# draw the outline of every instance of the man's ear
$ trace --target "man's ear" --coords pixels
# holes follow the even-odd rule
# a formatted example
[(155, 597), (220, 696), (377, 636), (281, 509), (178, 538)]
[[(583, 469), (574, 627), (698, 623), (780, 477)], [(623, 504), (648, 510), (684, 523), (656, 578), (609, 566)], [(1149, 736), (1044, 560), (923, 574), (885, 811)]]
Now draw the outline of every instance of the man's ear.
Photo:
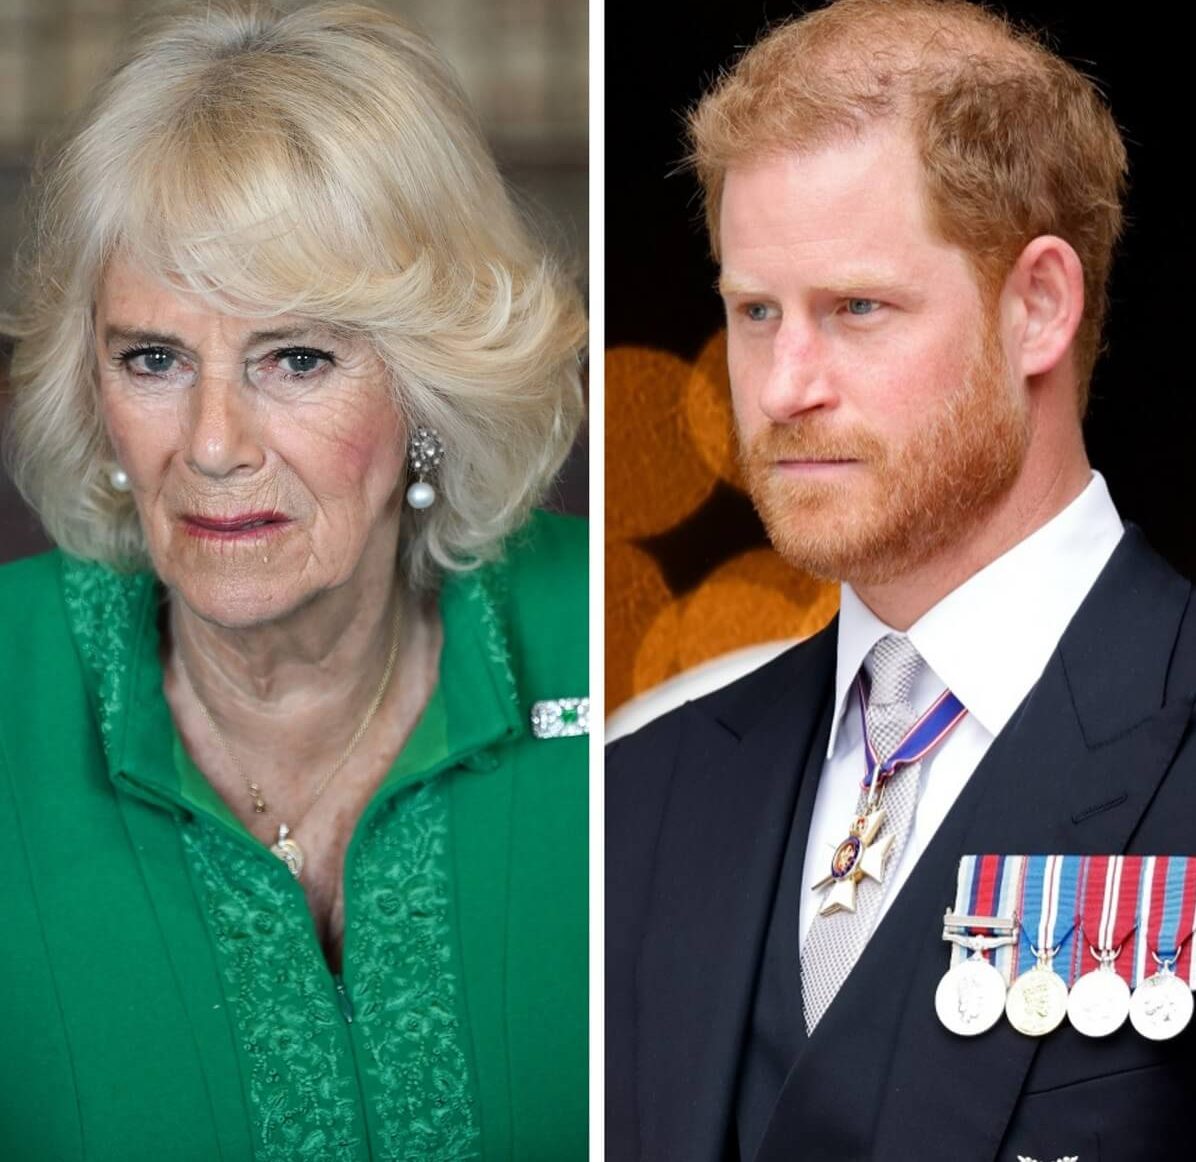
[(1045, 235), (1034, 238), (1024, 249), (1006, 279), (1003, 293), (1013, 326), (1011, 355), (1026, 378), (1049, 372), (1068, 355), (1083, 314), (1084, 300), (1083, 270), (1079, 257), (1071, 245), (1057, 236)]

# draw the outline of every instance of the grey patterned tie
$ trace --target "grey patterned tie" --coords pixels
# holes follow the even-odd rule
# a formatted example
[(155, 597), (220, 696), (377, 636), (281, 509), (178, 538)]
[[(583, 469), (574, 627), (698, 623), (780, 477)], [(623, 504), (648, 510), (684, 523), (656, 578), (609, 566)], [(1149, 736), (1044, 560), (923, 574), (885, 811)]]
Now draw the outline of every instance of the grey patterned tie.
[[(813, 1031), (861, 953), (877, 921), (887, 883), (865, 878), (858, 884), (855, 912), (842, 911), (828, 916), (816, 915), (801, 953), (803, 1004), (807, 1032)], [(871, 680), (865, 714), (867, 732), (878, 761), (882, 761), (894, 751), (916, 719), (910, 699), (913, 686), (924, 662), (907, 637), (893, 634), (879, 640), (863, 664)], [(877, 838), (894, 837), (885, 869), (897, 867), (912, 822), (918, 796), (921, 763), (916, 763), (900, 769), (883, 790), (884, 820)], [(868, 794), (862, 791), (857, 809), (862, 814)]]

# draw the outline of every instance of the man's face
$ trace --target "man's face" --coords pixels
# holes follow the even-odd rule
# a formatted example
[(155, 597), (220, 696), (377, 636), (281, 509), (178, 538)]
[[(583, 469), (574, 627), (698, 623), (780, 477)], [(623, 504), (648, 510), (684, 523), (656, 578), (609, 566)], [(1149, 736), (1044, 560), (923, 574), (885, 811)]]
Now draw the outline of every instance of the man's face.
[(1026, 404), (1008, 371), (995, 305), (986, 304), (965, 253), (932, 233), (923, 205), (920, 165), (911, 142), (895, 129), (805, 155), (794, 152), (727, 171), (721, 206), (722, 291), (727, 311), (730, 376), (745, 473), (757, 508), (776, 547), (792, 564), (822, 576), (877, 585), (920, 566), (965, 539), (1018, 476), (1030, 436)]

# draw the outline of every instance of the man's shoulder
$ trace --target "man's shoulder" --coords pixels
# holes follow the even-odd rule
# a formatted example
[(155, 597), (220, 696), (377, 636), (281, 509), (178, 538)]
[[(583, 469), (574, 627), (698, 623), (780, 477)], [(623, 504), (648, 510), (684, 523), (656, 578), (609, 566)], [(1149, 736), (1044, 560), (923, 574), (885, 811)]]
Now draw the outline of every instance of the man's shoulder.
[(782, 701), (791, 701), (793, 716), (819, 712), (822, 699), (809, 696), (815, 692), (821, 693), (834, 677), (836, 626), (834, 621), (824, 629), (726, 685), (667, 712), (633, 732), (611, 743), (607, 750), (608, 764), (635, 765), (642, 755), (658, 761), (663, 753), (671, 753), (688, 733), (712, 728), (740, 738)]
[(1196, 696), (1196, 609), (1192, 600), (1192, 584), (1152, 548), (1139, 528), (1127, 524), (1125, 534), (1059, 642), (1059, 651), (1073, 680), (1085, 674), (1095, 675), (1115, 671), (1124, 676), (1150, 673), (1157, 684), (1159, 700)]

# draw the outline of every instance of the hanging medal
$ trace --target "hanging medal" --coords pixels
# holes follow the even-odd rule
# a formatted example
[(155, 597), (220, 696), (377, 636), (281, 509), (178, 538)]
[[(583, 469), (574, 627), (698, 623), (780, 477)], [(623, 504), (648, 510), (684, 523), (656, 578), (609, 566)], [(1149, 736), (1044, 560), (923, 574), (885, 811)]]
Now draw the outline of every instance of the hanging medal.
[(1196, 878), (1196, 860), (1180, 857), (1157, 856), (1148, 858), (1148, 873), (1144, 874), (1143, 909), (1140, 927), (1147, 937), (1138, 963), (1145, 967), (1145, 953), (1153, 960), (1155, 971), (1148, 977), (1139, 969), (1139, 982), (1130, 1000), (1130, 1020), (1138, 1034), (1152, 1040), (1167, 1040), (1181, 1033), (1192, 1019), (1194, 1004), (1187, 972), (1179, 976), (1174, 969), (1183, 951), (1188, 962), (1191, 958), (1190, 950), (1184, 950), (1192, 935), (1193, 917), (1193, 889)]
[(975, 1036), (993, 1027), (1004, 1013), (1007, 989), (1005, 977), (988, 957), (998, 955), (998, 950), (1015, 944), (1018, 938), (1018, 919), (1003, 910), (1019, 895), (1024, 856), (965, 856), (960, 861), (955, 912), (945, 915), (943, 937), (961, 951), (936, 988), (935, 1005), (940, 1022), (951, 1032), (961, 1036)]
[(1042, 1036), (1058, 1027), (1067, 1013), (1068, 982), (1054, 970), (1055, 957), (1066, 966), (1070, 952), (1069, 941), (1075, 926), (1075, 904), (1080, 856), (1028, 856), (1023, 883), (1021, 922), (1022, 936), (1029, 944), (1036, 964), (1019, 976), (1010, 987), (1006, 1002), (1006, 1014), (1014, 1028), (1027, 1036)]
[(1067, 1015), (1072, 1026), (1082, 1035), (1094, 1038), (1108, 1036), (1122, 1026), (1129, 1015), (1131, 995), (1129, 981), (1133, 971), (1132, 956), (1119, 960), (1137, 925), (1139, 894), (1144, 861), (1142, 856), (1094, 856), (1086, 858), (1081, 893), (1081, 938), (1077, 943), (1079, 956), (1095, 958), (1098, 966), (1078, 977), (1070, 991), (1067, 1003)]
[(911, 727), (899, 744), (883, 762), (879, 760), (868, 737), (865, 709), (867, 699), (862, 677), (857, 684), (865, 747), (866, 768), (859, 810), (849, 829), (847, 837), (837, 845), (832, 855), (829, 873), (812, 886), (814, 891), (828, 889), (819, 908), (819, 915), (826, 917), (841, 911), (855, 912), (858, 885), (867, 877), (881, 884), (894, 839), (892, 835), (880, 836), (885, 816), (882, 804), (885, 786), (905, 767), (917, 763), (942, 742), (966, 715), (968, 710), (948, 690), (944, 690), (931, 706)]

